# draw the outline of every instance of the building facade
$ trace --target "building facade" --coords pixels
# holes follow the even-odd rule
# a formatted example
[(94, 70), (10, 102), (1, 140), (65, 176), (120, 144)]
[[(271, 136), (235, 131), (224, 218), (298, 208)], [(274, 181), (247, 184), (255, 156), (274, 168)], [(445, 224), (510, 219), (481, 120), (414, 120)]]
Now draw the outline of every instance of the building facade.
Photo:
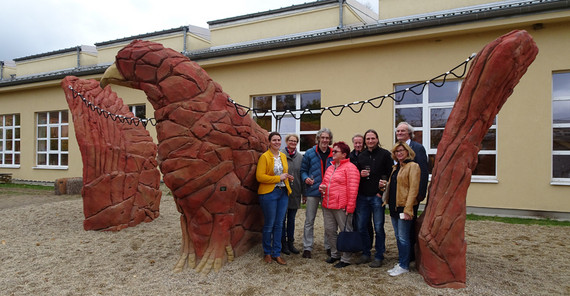
[[(531, 1), (422, 1), (421, 5), (411, 0), (379, 0), (379, 15), (353, 0), (324, 0), (209, 22), (209, 29), (187, 26), (85, 46), (19, 58), (1, 63), (0, 98), (0, 173), (11, 173), (15, 180), (53, 181), (58, 178), (82, 176), (81, 159), (67, 105), (59, 84), (63, 76), (72, 75), (87, 79), (99, 79), (118, 51), (134, 39), (144, 39), (158, 42), (183, 53), (201, 65), (238, 104), (260, 111), (247, 113), (266, 129), (301, 134), (301, 151), (313, 145), (315, 132), (322, 127), (329, 127), (334, 133), (334, 140), (350, 142), (351, 136), (373, 127), (378, 131), (382, 145), (389, 149), (395, 140), (394, 129), (399, 121), (406, 120), (415, 127), (417, 140), (423, 143), (431, 159), (436, 154), (438, 142), (462, 82), (462, 67), (443, 77), (439, 76), (453, 69), (494, 39), (513, 30), (527, 30), (537, 43), (539, 54), (500, 112), (482, 144), (478, 166), (473, 175), (467, 198), (468, 211), (505, 215), (535, 215), (570, 219), (570, 60), (567, 53), (570, 43), (570, 1), (539, 0)], [(113, 90), (140, 116), (153, 117), (152, 108), (140, 91), (114, 86)], [(401, 102), (379, 97), (422, 85), (423, 91), (417, 95), (408, 91)], [(340, 109), (326, 108), (367, 101), (373, 102)], [(260, 110), (275, 110), (284, 117), (280, 120)], [(147, 129), (155, 136), (154, 126), (148, 124)]]

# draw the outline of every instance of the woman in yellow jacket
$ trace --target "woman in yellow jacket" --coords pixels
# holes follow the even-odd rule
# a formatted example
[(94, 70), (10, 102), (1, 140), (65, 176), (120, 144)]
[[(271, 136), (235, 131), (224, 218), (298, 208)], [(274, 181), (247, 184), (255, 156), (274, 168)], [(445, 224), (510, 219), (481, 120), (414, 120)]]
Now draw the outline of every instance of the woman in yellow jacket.
[(289, 181), (293, 181), (293, 176), (288, 173), (288, 168), (286, 155), (278, 150), (281, 148), (281, 135), (276, 132), (271, 132), (269, 136), (270, 145), (268, 150), (260, 156), (257, 166), (256, 173), (256, 178), (259, 183), (258, 192), (260, 203), (264, 217), (264, 223), (262, 233), (262, 243), (264, 254), (264, 262), (271, 263), (274, 259), (278, 264), (285, 265), (286, 263), (280, 256), (282, 246), (281, 243), (283, 224), (288, 205), (288, 196), (291, 192)]
[(417, 203), (416, 199), (419, 189), (421, 171), (418, 164), (413, 161), (415, 154), (408, 144), (404, 142), (397, 142), (392, 149), (392, 158), (398, 163), (393, 168), (392, 173), (386, 185), (386, 180), (380, 180), (379, 185), (380, 189), (386, 188), (383, 197), (383, 205), (388, 204), (391, 218), (396, 238), (398, 250), (398, 262), (392, 269), (388, 270), (389, 276), (397, 276), (409, 272), (410, 255), (413, 250), (411, 239), (411, 231), (414, 226), (413, 219), (414, 212), (413, 208)]

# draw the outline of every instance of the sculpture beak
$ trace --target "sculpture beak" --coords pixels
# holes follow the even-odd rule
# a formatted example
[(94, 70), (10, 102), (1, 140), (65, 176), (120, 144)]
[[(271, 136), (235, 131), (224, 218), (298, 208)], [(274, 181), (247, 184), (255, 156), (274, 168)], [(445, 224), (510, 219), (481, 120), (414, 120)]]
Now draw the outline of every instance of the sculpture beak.
[(132, 86), (130, 82), (126, 80), (123, 76), (119, 71), (114, 62), (112, 65), (108, 67), (106, 71), (104, 73), (100, 81), (100, 84), (101, 88), (106, 88), (104, 87), (108, 85), (111, 84), (121, 85), (127, 87), (132, 88)]

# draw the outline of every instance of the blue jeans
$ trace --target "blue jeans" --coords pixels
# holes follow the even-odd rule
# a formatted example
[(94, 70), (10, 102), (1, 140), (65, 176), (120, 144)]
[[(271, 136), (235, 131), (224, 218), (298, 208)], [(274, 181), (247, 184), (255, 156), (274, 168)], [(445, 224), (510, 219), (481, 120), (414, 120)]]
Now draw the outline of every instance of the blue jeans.
[(264, 255), (270, 255), (273, 257), (279, 257), (281, 250), (281, 243), (283, 223), (288, 205), (287, 189), (276, 187), (273, 191), (269, 193), (259, 195), (260, 204), (264, 215), (264, 223), (262, 233), (262, 243)]
[(407, 220), (401, 219), (397, 216), (391, 216), (391, 219), (396, 239), (398, 251), (398, 260), (400, 267), (405, 269), (409, 269), (409, 265), (411, 253), (412, 252), (411, 235), (412, 228), (414, 224), (412, 220)]
[(283, 226), (282, 235), (282, 241), (286, 241), (292, 242), (294, 241), (295, 219), (297, 211), (297, 209), (287, 209)]
[(384, 229), (385, 213), (381, 198), (375, 195), (373, 196), (368, 196), (358, 195), (356, 205), (357, 219), (357, 230), (361, 235), (363, 241), (364, 249), (362, 255), (371, 256), (372, 241), (368, 232), (368, 224), (372, 217), (374, 229), (376, 235), (375, 240), (375, 251), (376, 249), (375, 259), (380, 260), (384, 260), (385, 244), (385, 233)]

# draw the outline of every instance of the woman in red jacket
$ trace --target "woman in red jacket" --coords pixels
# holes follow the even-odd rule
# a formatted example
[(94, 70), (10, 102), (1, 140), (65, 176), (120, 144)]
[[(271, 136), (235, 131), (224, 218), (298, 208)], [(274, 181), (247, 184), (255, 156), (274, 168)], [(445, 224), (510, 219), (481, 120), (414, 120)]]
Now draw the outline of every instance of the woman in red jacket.
[(336, 248), (338, 234), (338, 230), (352, 231), (352, 215), (355, 209), (357, 195), (360, 178), (360, 174), (355, 165), (351, 163), (348, 157), (350, 153), (350, 148), (345, 142), (338, 142), (333, 145), (333, 164), (327, 168), (325, 175), (319, 189), (323, 195), (322, 205), (326, 240), (328, 241), (331, 247), (331, 256), (325, 261), (332, 264), (339, 260), (341, 261), (333, 267), (342, 268), (350, 265), (350, 261), (351, 253), (344, 252), (340, 253)]

